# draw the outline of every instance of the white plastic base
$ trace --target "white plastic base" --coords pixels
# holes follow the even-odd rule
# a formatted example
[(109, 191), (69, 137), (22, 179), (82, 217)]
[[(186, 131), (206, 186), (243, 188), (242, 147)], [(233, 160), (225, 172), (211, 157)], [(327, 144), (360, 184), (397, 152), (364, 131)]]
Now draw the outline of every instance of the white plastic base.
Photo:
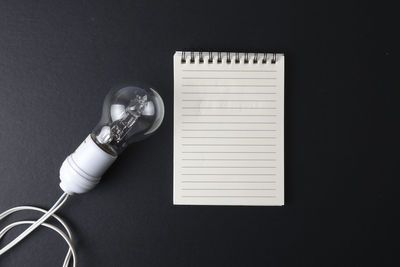
[(76, 150), (76, 151), (67, 157), (60, 169), (60, 186), (63, 191), (70, 195), (84, 193), (89, 191), (97, 185), (105, 171), (107, 170), (117, 157), (110, 154), (104, 151), (93, 141), (91, 136), (89, 135)]

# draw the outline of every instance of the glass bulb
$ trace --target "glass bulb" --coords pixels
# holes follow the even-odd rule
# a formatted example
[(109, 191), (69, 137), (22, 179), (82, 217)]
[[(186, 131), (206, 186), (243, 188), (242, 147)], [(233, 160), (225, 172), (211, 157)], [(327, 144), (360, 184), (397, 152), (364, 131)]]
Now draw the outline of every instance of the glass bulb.
[(149, 136), (160, 126), (164, 116), (164, 106), (161, 96), (151, 87), (144, 84), (135, 84), (112, 90), (108, 94), (104, 100), (102, 117), (100, 121), (94, 129), (91, 134), (92, 139), (96, 142), (96, 144), (106, 152), (116, 156), (120, 154), (128, 145), (134, 142), (139, 141)]
[(100, 121), (94, 129), (86, 138), (77, 149), (64, 160), (60, 169), (60, 186), (63, 191), (70, 195), (88, 192), (96, 186), (105, 172), (117, 158), (120, 153), (130, 144), (134, 142), (139, 141), (151, 135), (160, 125), (164, 116), (164, 107), (162, 99), (156, 91), (150, 87), (144, 84), (135, 84), (110, 91), (106, 97), (103, 106), (103, 113)]

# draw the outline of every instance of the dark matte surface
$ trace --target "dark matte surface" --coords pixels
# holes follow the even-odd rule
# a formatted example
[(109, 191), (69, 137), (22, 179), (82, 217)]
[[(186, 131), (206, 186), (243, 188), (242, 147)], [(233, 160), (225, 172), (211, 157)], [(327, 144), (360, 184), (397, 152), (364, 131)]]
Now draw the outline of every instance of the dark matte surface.
[[(0, 1), (0, 211), (17, 205), (30, 204), (48, 208), (61, 193), (58, 187), (58, 170), (65, 157), (76, 148), (99, 120), (103, 98), (111, 86), (130, 80), (148, 81), (157, 87), (166, 104), (166, 118), (158, 134), (126, 151), (107, 174), (101, 184), (90, 193), (72, 198), (60, 213), (71, 224), (77, 240), (79, 266), (399, 266), (399, 213), (398, 132), (395, 128), (399, 120), (398, 46), (394, 42), (399, 23), (391, 7), (380, 1), (378, 6), (348, 0), (344, 5), (319, 1), (307, 4), (297, 1), (217, 1), (10, 1)], [(286, 53), (286, 134), (285, 139), (286, 161), (286, 205), (282, 207), (212, 207), (173, 206), (172, 202), (173, 52), (181, 49), (225, 51), (273, 51)], [(42, 228), (0, 259), (0, 266), (61, 266), (66, 247), (59, 236)], [(15, 230), (7, 239), (17, 235)]]

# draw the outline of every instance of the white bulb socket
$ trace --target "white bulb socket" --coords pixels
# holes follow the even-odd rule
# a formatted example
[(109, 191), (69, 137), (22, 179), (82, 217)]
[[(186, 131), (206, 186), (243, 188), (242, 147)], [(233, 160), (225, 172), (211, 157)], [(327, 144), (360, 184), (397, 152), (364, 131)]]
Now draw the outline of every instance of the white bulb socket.
[(105, 172), (112, 164), (116, 160), (117, 156), (111, 155), (100, 148), (94, 141), (90, 134), (74, 152), (67, 157), (60, 168), (60, 186), (63, 191), (70, 195), (84, 193), (89, 191), (95, 187), (100, 181), (102, 176)]

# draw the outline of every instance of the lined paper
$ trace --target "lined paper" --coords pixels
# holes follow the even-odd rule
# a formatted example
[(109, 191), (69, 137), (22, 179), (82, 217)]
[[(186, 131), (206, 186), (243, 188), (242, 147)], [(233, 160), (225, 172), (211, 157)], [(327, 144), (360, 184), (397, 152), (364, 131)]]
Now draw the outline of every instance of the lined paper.
[[(182, 52), (176, 52), (174, 58), (174, 204), (183, 205), (284, 205), (284, 58), (283, 54), (276, 54), (276, 64), (271, 64), (273, 54), (267, 54), (266, 63), (262, 62), (260, 54), (238, 54), (240, 63), (236, 63), (232, 57), (231, 63), (227, 63), (228, 53), (219, 54), (222, 62), (218, 63), (214, 52), (213, 62), (209, 64), (209, 53), (202, 53), (204, 62), (200, 62), (200, 53), (185, 53), (186, 63), (182, 62)], [(189, 58), (195, 59), (192, 63)]]

